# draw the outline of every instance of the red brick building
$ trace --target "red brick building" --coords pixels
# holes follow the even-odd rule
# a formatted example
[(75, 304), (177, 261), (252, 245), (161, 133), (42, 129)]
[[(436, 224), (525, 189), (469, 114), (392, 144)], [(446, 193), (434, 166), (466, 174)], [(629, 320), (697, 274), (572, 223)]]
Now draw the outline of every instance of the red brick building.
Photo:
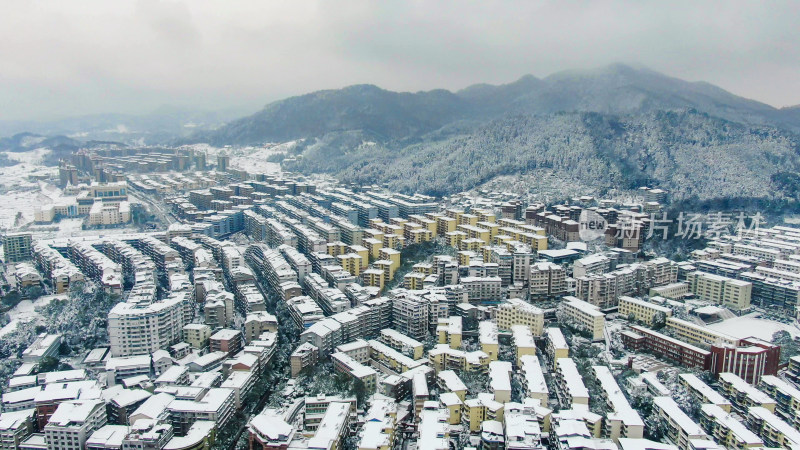
[[(631, 326), (632, 333), (621, 333), (623, 344), (628, 348), (639, 350), (645, 350), (667, 360), (679, 365), (704, 370), (712, 370), (712, 353), (708, 351), (650, 329), (638, 326)], [(629, 334), (639, 335), (637, 339)]]
[(736, 346), (712, 345), (710, 350), (703, 349), (647, 328), (638, 326), (631, 326), (631, 331), (624, 331), (620, 334), (624, 346), (628, 349), (634, 351), (646, 351), (673, 363), (687, 367), (708, 370), (714, 375), (726, 372), (732, 372), (751, 384), (758, 383), (763, 375), (777, 375), (780, 355), (780, 348), (768, 342), (752, 337), (740, 339)]
[(723, 346), (712, 346), (712, 373), (717, 374), (725, 372), (733, 372), (750, 384), (757, 384), (763, 375), (777, 375), (781, 348), (759, 339), (751, 337), (740, 340), (737, 347)]

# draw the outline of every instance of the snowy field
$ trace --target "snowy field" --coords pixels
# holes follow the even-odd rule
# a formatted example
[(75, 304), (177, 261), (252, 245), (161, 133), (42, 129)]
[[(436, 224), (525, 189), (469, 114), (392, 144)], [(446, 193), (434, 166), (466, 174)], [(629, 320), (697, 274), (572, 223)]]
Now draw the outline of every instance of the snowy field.
[(270, 145), (260, 148), (251, 147), (238, 149), (230, 151), (231, 161), (231, 166), (239, 169), (269, 174), (277, 174), (281, 173), (280, 163), (268, 162), (267, 158), (274, 154), (285, 153), (296, 145), (296, 141), (289, 142), (275, 145)]
[(284, 143), (273, 143), (258, 147), (251, 146), (239, 147), (230, 147), (220, 148), (211, 146), (207, 144), (194, 144), (187, 147), (207, 153), (207, 160), (209, 164), (215, 164), (217, 155), (224, 151), (230, 158), (231, 167), (239, 169), (270, 174), (279, 174), (281, 171), (279, 163), (268, 162), (267, 158), (271, 155), (278, 153), (285, 153), (297, 144), (296, 140)]
[[(42, 159), (52, 151), (48, 149), (36, 149), (25, 152), (5, 152), (9, 159), (21, 162), (13, 166), (0, 168), (0, 222), (0, 229), (6, 229), (32, 222), (34, 218), (34, 208), (38, 205), (50, 204), (61, 196), (61, 191), (56, 187), (41, 181), (29, 179), (33, 176), (42, 177), (47, 176), (58, 177), (58, 168), (41, 166)], [(17, 220), (18, 213), (22, 213), (21, 217)]]
[(140, 231), (134, 226), (127, 227), (103, 229), (91, 229), (83, 230), (82, 225), (84, 220), (83, 216), (78, 218), (66, 218), (62, 219), (57, 223), (36, 225), (34, 224), (29, 225), (25, 230), (35, 234), (37, 239), (55, 239), (86, 236), (107, 236), (134, 233)]
[[(51, 204), (62, 196), (61, 191), (53, 185), (40, 181), (31, 182), (27, 180), (27, 174), (36, 173), (40, 174), (45, 170), (51, 170), (55, 175), (58, 168), (43, 168), (39, 166), (31, 171), (26, 163), (11, 167), (0, 168), (0, 183), (2, 190), (0, 196), (0, 229), (11, 228), (29, 223), (34, 220), (34, 210), (36, 206)], [(21, 219), (17, 221), (18, 212), (22, 214)], [(24, 172), (26, 176), (20, 176), (19, 172)]]
[(771, 341), (773, 334), (779, 331), (784, 330), (788, 332), (794, 337), (800, 336), (800, 329), (795, 325), (789, 325), (777, 322), (753, 317), (757, 314), (751, 314), (745, 316), (729, 319), (715, 324), (707, 325), (710, 329), (730, 335), (736, 338), (743, 338), (753, 336), (767, 341)]
[(42, 163), (44, 157), (52, 152), (51, 149), (43, 148), (36, 149), (24, 152), (5, 152), (9, 159), (12, 160), (31, 165), (37, 165)]

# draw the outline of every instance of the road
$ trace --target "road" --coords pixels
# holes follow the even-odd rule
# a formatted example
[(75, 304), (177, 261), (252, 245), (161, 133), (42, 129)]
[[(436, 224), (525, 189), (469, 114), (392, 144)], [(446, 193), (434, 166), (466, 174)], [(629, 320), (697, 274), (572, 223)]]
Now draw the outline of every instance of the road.
[[(275, 384), (269, 385), (259, 399), (256, 405), (252, 410), (255, 413), (248, 414), (246, 418), (237, 430), (227, 450), (235, 450), (237, 444), (242, 434), (247, 428), (247, 424), (253, 416), (261, 412), (272, 395)], [(255, 278), (255, 284), (264, 298), (268, 300), (267, 288), (262, 285), (262, 278), (257, 276)], [(272, 372), (283, 372), (285, 369), (285, 364), (289, 361), (283, 361), (283, 367), (270, 366), (269, 371)], [(275, 313), (274, 308), (271, 313)]]
[(139, 200), (147, 206), (149, 211), (157, 217), (167, 227), (173, 223), (177, 222), (177, 219), (172, 215), (170, 211), (166, 210), (161, 202), (157, 200), (151, 199), (149, 194), (144, 193), (136, 189), (129, 185), (129, 193), (135, 193), (134, 197)]

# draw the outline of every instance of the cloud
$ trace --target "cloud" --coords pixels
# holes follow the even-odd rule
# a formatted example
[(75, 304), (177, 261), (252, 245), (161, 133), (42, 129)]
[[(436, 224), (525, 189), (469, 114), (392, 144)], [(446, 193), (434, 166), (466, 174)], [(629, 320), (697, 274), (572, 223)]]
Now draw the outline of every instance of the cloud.
[(529, 73), (542, 77), (566, 69), (594, 67), (614, 62), (640, 63), (667, 74), (691, 80), (705, 80), (736, 93), (777, 106), (800, 104), (800, 29), (794, 23), (800, 9), (794, 2), (687, 2), (613, 1), (609, 2), (527, 1), (434, 2), (430, 1), (297, 1), (123, 0), (80, 0), (73, 2), (9, 2), (0, 21), (0, 119), (37, 118), (104, 112), (146, 112), (164, 104), (214, 109), (243, 104), (261, 104), (290, 95), (360, 83), (370, 83), (396, 90), (458, 89), (477, 82), (503, 83)]

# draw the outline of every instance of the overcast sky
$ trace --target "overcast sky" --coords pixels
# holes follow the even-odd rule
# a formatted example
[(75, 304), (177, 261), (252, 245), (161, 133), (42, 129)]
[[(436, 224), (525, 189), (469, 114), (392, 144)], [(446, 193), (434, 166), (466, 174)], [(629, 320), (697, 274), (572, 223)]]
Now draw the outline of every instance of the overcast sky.
[(0, 18), (0, 119), (50, 118), (104, 112), (145, 113), (165, 104), (215, 109), (246, 105), (259, 105), (291, 95), (367, 82), (394, 90), (458, 89), (478, 82), (505, 83), (529, 73), (541, 77), (564, 69), (589, 68), (616, 62), (637, 63), (686, 80), (706, 80), (737, 94), (777, 106), (800, 104), (800, 3), (743, 1), (620, 1), (616, 2), (456, 1), (300, 1), (110, 0), (4, 1)]

